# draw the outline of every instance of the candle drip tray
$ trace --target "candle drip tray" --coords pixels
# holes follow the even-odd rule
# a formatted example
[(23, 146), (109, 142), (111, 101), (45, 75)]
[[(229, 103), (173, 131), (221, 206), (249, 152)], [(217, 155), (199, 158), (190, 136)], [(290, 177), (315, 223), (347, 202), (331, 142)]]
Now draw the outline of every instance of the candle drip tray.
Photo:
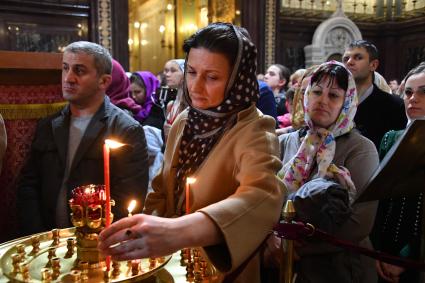
[(37, 234), (17, 239), (0, 245), (0, 280), (7, 278), (11, 281), (16, 282), (89, 282), (93, 283), (102, 282), (129, 282), (152, 281), (148, 279), (163, 268), (171, 258), (171, 255), (165, 257), (144, 259), (128, 261), (111, 261), (110, 271), (106, 273), (106, 264), (102, 257), (98, 262), (94, 261), (88, 262), (77, 258), (76, 235), (76, 228), (68, 228), (66, 229), (55, 229), (51, 231)]

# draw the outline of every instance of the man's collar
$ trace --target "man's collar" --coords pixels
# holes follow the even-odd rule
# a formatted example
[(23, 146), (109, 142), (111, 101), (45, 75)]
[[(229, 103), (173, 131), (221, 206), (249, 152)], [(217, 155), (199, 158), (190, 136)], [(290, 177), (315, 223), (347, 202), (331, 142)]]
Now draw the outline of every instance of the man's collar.
[(358, 102), (359, 104), (363, 102), (365, 100), (372, 94), (374, 86), (372, 83), (370, 86), (364, 93), (360, 98), (359, 96), (359, 102)]

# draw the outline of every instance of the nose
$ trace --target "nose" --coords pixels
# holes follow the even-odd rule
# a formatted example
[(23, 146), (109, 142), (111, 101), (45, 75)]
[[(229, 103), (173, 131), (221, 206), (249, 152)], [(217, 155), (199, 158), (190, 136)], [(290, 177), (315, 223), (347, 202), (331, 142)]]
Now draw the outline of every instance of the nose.
[(195, 76), (197, 77), (191, 78), (191, 80), (190, 89), (189, 89), (191, 93), (201, 93), (202, 91), (203, 86), (203, 82), (201, 78), (199, 76)]
[(418, 91), (414, 91), (409, 99), (409, 102), (413, 104), (418, 102), (418, 96), (419, 98)]
[(347, 65), (353, 65), (354, 63), (354, 59), (351, 57), (350, 56), (346, 62)]
[(329, 91), (324, 89), (323, 90), (321, 95), (320, 95), (318, 100), (319, 104), (326, 105), (328, 104), (329, 100)]
[(73, 72), (71, 71), (73, 70), (63, 70), (63, 80), (66, 82), (73, 82), (75, 81), (75, 77)]

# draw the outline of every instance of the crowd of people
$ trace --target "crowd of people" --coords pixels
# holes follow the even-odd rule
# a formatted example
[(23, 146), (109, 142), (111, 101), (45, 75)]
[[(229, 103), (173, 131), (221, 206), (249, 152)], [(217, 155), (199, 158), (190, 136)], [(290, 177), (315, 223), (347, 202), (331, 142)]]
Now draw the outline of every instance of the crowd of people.
[[(277, 282), (281, 257), (281, 239), (270, 232), (279, 219), (283, 205), (289, 199), (293, 201), (297, 212), (297, 220), (308, 222), (337, 237), (363, 247), (389, 252), (397, 256), (419, 260), (423, 194), (361, 203), (355, 202), (378, 167), (379, 163), (413, 120), (425, 117), (425, 62), (411, 70), (400, 84), (392, 79), (388, 85), (376, 71), (379, 65), (378, 49), (370, 42), (360, 39), (348, 45), (342, 57), (342, 62), (332, 61), (293, 72), (281, 64), (271, 64), (264, 75), (256, 73), (256, 48), (245, 29), (226, 23), (214, 23), (197, 31), (184, 42), (185, 59), (173, 59), (166, 62), (161, 77), (147, 71), (126, 72), (104, 47), (90, 42), (75, 42), (65, 48), (63, 56), (62, 85), (63, 97), (69, 103), (61, 112), (39, 121), (28, 159), (20, 175), (17, 197), (21, 235), (71, 226), (67, 201), (73, 188), (83, 185), (103, 183), (103, 167), (102, 144), (106, 138), (116, 139), (128, 145), (113, 153), (111, 159), (111, 194), (117, 205), (113, 209), (116, 221), (100, 234), (98, 249), (118, 260), (163, 256), (188, 247), (202, 247), (208, 259), (221, 274), (220, 280), (231, 278), (235, 282)], [(296, 282), (417, 282), (419, 272), (402, 268), (315, 240), (308, 240), (296, 245)], [(127, 218), (124, 206), (131, 198), (140, 199), (144, 205), (143, 212)], [(6, 137), (0, 115), (0, 170)], [(191, 177), (196, 178), (189, 195), (185, 192), (186, 181)]]

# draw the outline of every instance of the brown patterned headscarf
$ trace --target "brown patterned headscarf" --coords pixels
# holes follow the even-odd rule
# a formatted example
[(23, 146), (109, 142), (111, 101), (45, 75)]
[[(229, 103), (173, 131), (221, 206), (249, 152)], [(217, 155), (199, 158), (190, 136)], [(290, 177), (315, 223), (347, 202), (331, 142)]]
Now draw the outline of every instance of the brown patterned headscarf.
[[(220, 23), (214, 23), (200, 30), (192, 36), (195, 37), (202, 33), (212, 29), (216, 26), (220, 28), (226, 28), (230, 29), (235, 33), (236, 37), (234, 48), (237, 49), (233, 69), (229, 78), (225, 92), (224, 99), (221, 104), (215, 107), (204, 110), (195, 108), (192, 106), (185, 80), (183, 85), (184, 96), (189, 105), (189, 109), (187, 121), (184, 130), (179, 149), (179, 161), (177, 171), (177, 177), (178, 181), (176, 193), (176, 199), (180, 198), (180, 202), (177, 207), (181, 206), (184, 185), (187, 177), (193, 175), (207, 157), (211, 150), (227, 130), (234, 126), (237, 120), (237, 114), (257, 102), (259, 95), (258, 83), (256, 77), (256, 48), (249, 38), (237, 27), (230, 24)], [(227, 37), (221, 40), (229, 40)], [(187, 52), (186, 63), (187, 63), (188, 54)]]
[(302, 89), (302, 84), (304, 80), (310, 80), (311, 77), (314, 72), (318, 67), (318, 65), (314, 65), (308, 68), (307, 68), (301, 79), (299, 84), (297, 88), (296, 89), (293, 100), (293, 103), (291, 111), (292, 118), (291, 122), (294, 129), (298, 129), (305, 126), (304, 116), (305, 114), (303, 103), (304, 99), (304, 93)]

